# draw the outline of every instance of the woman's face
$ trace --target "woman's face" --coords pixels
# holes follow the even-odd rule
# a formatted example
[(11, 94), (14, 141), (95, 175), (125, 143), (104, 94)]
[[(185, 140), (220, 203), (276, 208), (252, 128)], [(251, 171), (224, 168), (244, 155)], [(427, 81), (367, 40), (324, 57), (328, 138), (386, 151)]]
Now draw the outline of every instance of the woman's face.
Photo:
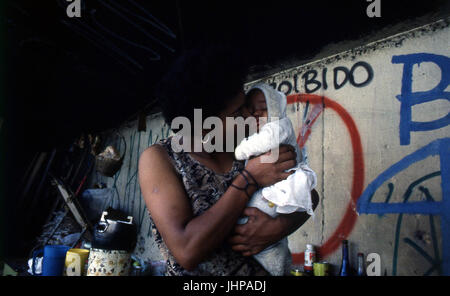
[[(249, 112), (247, 108), (248, 104), (246, 98), (245, 92), (242, 89), (230, 102), (226, 108), (220, 113), (218, 117), (222, 120), (223, 131), (223, 135), (224, 151), (227, 143), (226, 140), (229, 133), (234, 133), (234, 148), (240, 143), (237, 143), (237, 135), (238, 137), (237, 129), (238, 129), (236, 125), (231, 126), (227, 126), (226, 121), (227, 117), (235, 118), (242, 117), (245, 119), (250, 116), (253, 116)], [(245, 136), (247, 137), (249, 128), (246, 126)]]
[[(241, 139), (238, 139), (237, 125), (227, 126), (226, 122), (226, 118), (229, 117), (235, 118), (242, 117), (246, 119), (249, 117), (253, 117), (256, 119), (257, 131), (267, 120), (268, 113), (266, 100), (263, 92), (257, 88), (249, 92), (246, 97), (244, 90), (242, 90), (232, 99), (228, 105), (218, 116), (221, 119), (223, 128), (223, 135), (224, 151), (226, 151), (227, 143), (227, 134), (234, 133), (234, 147), (236, 147)], [(249, 137), (250, 130), (249, 126), (245, 124), (245, 137)], [(211, 130), (204, 130), (204, 134), (208, 133)]]

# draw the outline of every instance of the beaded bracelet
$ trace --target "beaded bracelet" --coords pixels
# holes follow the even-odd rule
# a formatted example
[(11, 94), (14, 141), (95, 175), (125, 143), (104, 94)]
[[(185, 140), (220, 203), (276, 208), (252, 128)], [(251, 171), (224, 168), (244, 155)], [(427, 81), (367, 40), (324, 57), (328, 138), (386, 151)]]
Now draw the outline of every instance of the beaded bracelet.
[(240, 173), (244, 178), (246, 182), (246, 183), (245, 187), (239, 187), (233, 184), (231, 184), (231, 186), (237, 189), (245, 192), (249, 199), (251, 198), (251, 197), (247, 191), (248, 187), (251, 186), (255, 186), (258, 190), (260, 187), (258, 183), (257, 183), (255, 179), (248, 171), (244, 169), (243, 171), (244, 171), (253, 179), (254, 183), (249, 183), (248, 179), (241, 171)]

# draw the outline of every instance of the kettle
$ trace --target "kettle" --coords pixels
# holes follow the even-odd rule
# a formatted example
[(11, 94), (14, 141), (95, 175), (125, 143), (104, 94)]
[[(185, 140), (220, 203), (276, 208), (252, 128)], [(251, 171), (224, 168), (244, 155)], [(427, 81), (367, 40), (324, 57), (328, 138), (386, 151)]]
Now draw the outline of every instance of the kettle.
[(103, 212), (100, 221), (95, 225), (94, 232), (94, 236), (92, 242), (92, 248), (108, 250), (117, 250), (132, 251), (136, 245), (137, 237), (137, 228), (135, 223), (133, 223), (133, 217), (124, 215), (118, 211), (110, 208)]

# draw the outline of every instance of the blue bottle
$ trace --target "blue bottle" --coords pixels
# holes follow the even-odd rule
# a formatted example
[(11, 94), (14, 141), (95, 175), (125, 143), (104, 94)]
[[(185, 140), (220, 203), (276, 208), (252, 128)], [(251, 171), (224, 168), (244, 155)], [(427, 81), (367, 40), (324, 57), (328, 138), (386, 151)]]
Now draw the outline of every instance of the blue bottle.
[(340, 269), (339, 276), (350, 276), (350, 268), (349, 259), (348, 246), (348, 242), (347, 240), (343, 240), (342, 245), (342, 260)]
[(358, 262), (357, 276), (365, 276), (367, 275), (365, 270), (364, 261), (364, 255), (363, 253), (359, 253), (357, 254)]

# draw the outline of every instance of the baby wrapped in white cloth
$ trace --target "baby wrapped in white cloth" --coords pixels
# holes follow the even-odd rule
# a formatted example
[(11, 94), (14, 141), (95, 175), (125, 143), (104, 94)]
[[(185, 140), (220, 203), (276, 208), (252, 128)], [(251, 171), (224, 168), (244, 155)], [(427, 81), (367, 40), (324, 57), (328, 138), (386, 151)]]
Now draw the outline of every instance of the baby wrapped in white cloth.
[[(254, 207), (275, 218), (278, 214), (285, 214), (306, 211), (309, 215), (313, 215), (311, 191), (316, 186), (317, 178), (315, 172), (310, 169), (306, 163), (302, 161), (302, 156), (296, 141), (294, 129), (290, 120), (286, 115), (286, 107), (287, 103), (285, 94), (276, 90), (266, 84), (260, 83), (255, 85), (248, 91), (247, 96), (250, 111), (258, 117), (267, 117), (267, 123), (261, 125), (258, 132), (242, 140), (235, 150), (235, 157), (239, 160), (247, 160), (251, 157), (262, 154), (277, 148), (282, 144), (288, 144), (294, 146), (297, 156), (297, 165), (290, 170), (296, 171), (286, 179), (267, 187), (259, 189), (252, 197), (247, 206)], [(288, 275), (291, 265), (291, 254), (288, 247), (287, 236), (254, 256), (257, 261), (272, 275)], [(238, 220), (238, 224), (245, 224), (249, 218), (245, 217)]]

